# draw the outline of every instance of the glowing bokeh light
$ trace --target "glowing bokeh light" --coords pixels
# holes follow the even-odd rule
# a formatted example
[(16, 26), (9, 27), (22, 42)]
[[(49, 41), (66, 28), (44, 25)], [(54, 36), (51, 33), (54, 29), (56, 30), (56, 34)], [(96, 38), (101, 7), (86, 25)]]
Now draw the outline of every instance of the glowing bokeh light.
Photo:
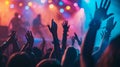
[(12, 4), (11, 3), (10, 8), (14, 8), (14, 4)]
[(47, 0), (40, 0), (42, 4), (46, 3)]
[(23, 3), (19, 3), (20, 8), (22, 5), (23, 7)]
[(60, 10), (60, 13), (64, 13), (64, 9), (62, 7)]
[(28, 6), (32, 6), (32, 2), (28, 2)]
[(9, 5), (10, 2), (9, 1), (5, 1), (5, 4), (8, 5)]
[(70, 10), (72, 8), (70, 6), (66, 6), (66, 10)]
[(91, 1), (89, 0), (85, 0), (86, 3), (89, 3)]
[(54, 6), (55, 5), (51, 4), (50, 3), (49, 8), (53, 9), (51, 8), (54, 8)]
[(52, 3), (53, 1), (52, 0), (48, 0), (48, 3)]
[(29, 6), (25, 6), (25, 9), (28, 10), (29, 10), (30, 7)]
[(59, 3), (60, 6), (63, 6), (63, 2), (61, 0)]
[(78, 4), (76, 3), (72, 4), (76, 7), (78, 7)]

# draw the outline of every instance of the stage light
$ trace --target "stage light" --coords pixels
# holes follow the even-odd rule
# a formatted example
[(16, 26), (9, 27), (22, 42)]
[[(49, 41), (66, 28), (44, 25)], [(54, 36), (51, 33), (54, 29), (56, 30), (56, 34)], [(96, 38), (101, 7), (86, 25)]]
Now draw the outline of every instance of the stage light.
[(29, 10), (30, 7), (29, 6), (25, 6), (25, 9), (28, 10)]
[(23, 7), (23, 3), (19, 3), (20, 8), (22, 5)]
[(41, 3), (43, 4), (48, 0), (41, 0)]
[(72, 4), (76, 7), (79, 5), (76, 3)]
[(64, 13), (64, 9), (62, 7), (60, 10), (60, 13)]
[(32, 6), (32, 2), (28, 2), (28, 6)]
[(8, 5), (9, 5), (10, 2), (9, 1), (5, 1), (5, 4)]
[(89, 0), (85, 0), (86, 3), (89, 3), (91, 1)]
[(54, 6), (55, 5), (51, 4), (50, 3), (49, 8), (54, 8)]
[(70, 6), (66, 6), (66, 10), (70, 10), (72, 8)]
[(10, 8), (14, 8), (14, 4), (12, 4), (11, 3)]
[(61, 0), (59, 3), (60, 6), (63, 6), (63, 2)]
[(48, 0), (48, 3), (52, 3), (52, 0)]

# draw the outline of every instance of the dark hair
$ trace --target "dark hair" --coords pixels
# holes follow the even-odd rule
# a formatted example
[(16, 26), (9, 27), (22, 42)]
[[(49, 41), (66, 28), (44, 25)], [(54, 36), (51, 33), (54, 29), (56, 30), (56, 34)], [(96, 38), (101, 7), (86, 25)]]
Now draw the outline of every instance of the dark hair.
[(61, 63), (63, 67), (74, 67), (75, 62), (77, 58), (77, 52), (75, 48), (74, 47), (70, 47), (66, 49), (64, 54), (62, 58), (62, 62)]
[(45, 59), (43, 60), (36, 65), (36, 67), (61, 67), (60, 62), (58, 60), (54, 59)]
[(7, 63), (7, 67), (33, 67), (32, 61), (30, 59), (28, 54), (24, 52), (19, 52), (21, 53), (15, 53), (11, 55)]

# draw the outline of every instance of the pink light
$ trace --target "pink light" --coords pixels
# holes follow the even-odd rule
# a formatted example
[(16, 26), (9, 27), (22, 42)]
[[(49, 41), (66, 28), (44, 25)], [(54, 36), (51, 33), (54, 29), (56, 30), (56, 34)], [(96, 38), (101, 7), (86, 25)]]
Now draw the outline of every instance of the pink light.
[(76, 7), (79, 5), (76, 3), (72, 4)]

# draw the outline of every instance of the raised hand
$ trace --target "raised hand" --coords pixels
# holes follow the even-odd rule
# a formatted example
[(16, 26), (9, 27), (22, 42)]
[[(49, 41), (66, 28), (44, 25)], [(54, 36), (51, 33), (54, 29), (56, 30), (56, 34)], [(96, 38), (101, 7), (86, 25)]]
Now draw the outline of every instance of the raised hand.
[(53, 35), (56, 35), (57, 33), (57, 25), (53, 19), (52, 18), (51, 28), (49, 24), (48, 27), (50, 31)]
[[(105, 0), (105, 3), (103, 3), (103, 0), (102, 0), (99, 8), (98, 9), (97, 2), (95, 3), (96, 7), (95, 13), (94, 14), (94, 18), (101, 21), (102, 20), (104, 20), (108, 18), (113, 15), (113, 13), (107, 14), (108, 9), (110, 5), (111, 1)], [(107, 5), (107, 3), (108, 3), (108, 4)]]
[(63, 29), (63, 33), (62, 42), (62, 46), (63, 54), (65, 50), (67, 46), (66, 47), (67, 41), (67, 35), (68, 37), (67, 33), (69, 30), (70, 25), (68, 25), (68, 21), (64, 21), (62, 24)]
[(0, 51), (4, 51), (9, 45), (9, 44), (13, 44), (13, 52), (19, 51), (19, 46), (17, 42), (16, 33), (15, 31), (12, 31), (10, 35), (10, 36), (6, 42), (3, 42), (5, 43), (1, 46), (0, 47)]
[(73, 35), (71, 38), (72, 43), (72, 47), (74, 45), (75, 41), (75, 37)]
[(82, 42), (82, 38), (79, 39), (76, 33), (74, 33), (74, 36), (76, 37), (74, 37), (77, 41), (80, 46)]
[(70, 25), (68, 25), (68, 21), (64, 21), (62, 25), (64, 30), (64, 32), (68, 32), (69, 30)]
[(16, 32), (14, 31), (12, 31), (10, 35), (10, 37), (7, 41), (7, 42), (12, 43), (17, 40), (16, 36)]
[(26, 36), (25, 34), (27, 41), (28, 45), (29, 43), (29, 48), (32, 48), (34, 42), (34, 38), (31, 31), (27, 31)]
[(109, 32), (111, 32), (114, 28), (117, 22), (114, 22), (114, 17), (110, 17), (112, 18), (108, 19), (106, 26), (106, 30)]

